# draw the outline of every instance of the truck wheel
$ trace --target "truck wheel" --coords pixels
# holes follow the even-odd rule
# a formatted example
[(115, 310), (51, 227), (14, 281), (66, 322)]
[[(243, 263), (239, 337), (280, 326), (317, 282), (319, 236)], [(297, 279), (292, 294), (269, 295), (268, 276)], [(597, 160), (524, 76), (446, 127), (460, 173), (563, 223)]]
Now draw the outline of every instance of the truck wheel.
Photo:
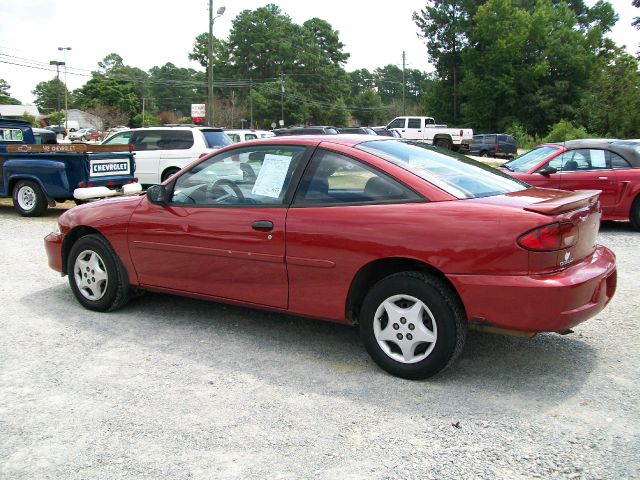
[(407, 271), (388, 276), (375, 284), (364, 299), (359, 319), (361, 338), (365, 347), (372, 358), (381, 368), (394, 375), (409, 379), (423, 379), (434, 375), (448, 367), (460, 355), (465, 342), (467, 330), (464, 310), (458, 298), (443, 281), (433, 276), (413, 271)]
[(16, 184), (13, 190), (13, 201), (14, 209), (21, 215), (27, 217), (33, 217), (43, 215), (47, 208), (48, 204), (46, 197), (40, 187), (36, 182), (28, 180), (19, 180)]
[(130, 290), (127, 273), (116, 254), (105, 238), (97, 234), (92, 234), (80, 238), (72, 247), (68, 258), (67, 269), (70, 286), (76, 299), (87, 309), (104, 312), (118, 309), (128, 301), (130, 296)]
[(450, 150), (452, 149), (452, 144), (450, 140), (441, 138), (436, 140), (435, 145), (435, 146), (443, 149)]
[(173, 168), (169, 168), (162, 173), (161, 181), (163, 182), (173, 175), (179, 171), (179, 169), (174, 167)]
[(480, 156), (485, 158), (489, 157), (489, 155), (488, 151), (482, 151)]

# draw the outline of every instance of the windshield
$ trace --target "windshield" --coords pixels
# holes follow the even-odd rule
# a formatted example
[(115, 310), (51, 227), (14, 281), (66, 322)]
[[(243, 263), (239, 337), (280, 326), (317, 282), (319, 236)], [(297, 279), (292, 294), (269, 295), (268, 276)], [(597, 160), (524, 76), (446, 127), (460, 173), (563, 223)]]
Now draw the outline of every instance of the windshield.
[(540, 146), (504, 164), (503, 166), (513, 172), (526, 173), (530, 171), (546, 158), (559, 150), (559, 147), (551, 146)]
[(360, 144), (356, 147), (389, 161), (417, 175), (450, 194), (458, 199), (484, 197), (520, 191), (529, 188), (527, 184), (482, 163), (456, 153), (444, 151), (423, 143), (395, 140), (371, 141)]
[(213, 130), (201, 130), (205, 138), (208, 148), (219, 148), (233, 143), (227, 134), (221, 131)]

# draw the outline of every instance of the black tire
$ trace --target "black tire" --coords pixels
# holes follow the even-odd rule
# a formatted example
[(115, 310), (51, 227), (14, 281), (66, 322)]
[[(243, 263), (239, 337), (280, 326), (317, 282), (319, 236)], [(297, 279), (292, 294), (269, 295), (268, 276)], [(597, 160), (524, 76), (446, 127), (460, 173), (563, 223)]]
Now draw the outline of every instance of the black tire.
[(69, 283), (76, 299), (87, 309), (104, 312), (116, 310), (126, 304), (130, 297), (130, 290), (127, 273), (116, 254), (105, 238), (97, 234), (92, 234), (80, 238), (72, 247), (69, 254), (67, 264), (67, 272), (69, 279)]
[(450, 150), (452, 149), (452, 143), (449, 139), (440, 138), (435, 141), (435, 146), (443, 149)]
[(34, 217), (43, 215), (48, 206), (47, 198), (40, 187), (36, 182), (29, 180), (20, 180), (15, 185), (13, 189), (13, 205), (15, 210), (21, 215), (27, 217)]
[(640, 231), (640, 195), (634, 201), (631, 207), (630, 212), (630, 221), (632, 226), (636, 231)]
[(482, 151), (480, 155), (482, 157), (489, 157), (489, 155), (488, 151)]
[(177, 168), (169, 168), (163, 172), (161, 178), (161, 182), (163, 182), (173, 175), (179, 171), (179, 169)]
[[(442, 279), (412, 270), (391, 275), (377, 282), (365, 297), (360, 314), (360, 334), (365, 347), (372, 358), (381, 368), (394, 375), (413, 380), (428, 378), (442, 371), (452, 364), (462, 351), (466, 339), (467, 329), (465, 312), (457, 296)], [(385, 301), (407, 311), (407, 315), (399, 317), (393, 322), (384, 306)], [(415, 314), (423, 326), (412, 324), (411, 310), (416, 304), (413, 300), (421, 301), (422, 307)], [(414, 357), (407, 361), (400, 347), (402, 340)], [(418, 337), (424, 332), (435, 337), (433, 342), (419, 342)], [(377, 337), (392, 334), (393, 340), (386, 341)]]

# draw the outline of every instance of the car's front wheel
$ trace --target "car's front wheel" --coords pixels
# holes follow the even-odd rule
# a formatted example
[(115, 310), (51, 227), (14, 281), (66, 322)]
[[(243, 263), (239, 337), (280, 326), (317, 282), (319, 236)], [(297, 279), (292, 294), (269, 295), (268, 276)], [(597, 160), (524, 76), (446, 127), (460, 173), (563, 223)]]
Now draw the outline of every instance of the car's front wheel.
[(129, 299), (129, 285), (126, 271), (110, 245), (101, 235), (93, 234), (82, 237), (73, 245), (68, 256), (67, 271), (71, 288), (76, 298), (85, 308), (98, 311), (110, 311), (122, 307)]
[(373, 359), (381, 368), (394, 375), (409, 379), (423, 379), (434, 375), (443, 370), (452, 363), (462, 351), (466, 337), (466, 322), (464, 310), (457, 296), (443, 280), (431, 275), (412, 271), (399, 273), (386, 277), (375, 284), (365, 298), (360, 314), (360, 334), (365, 347)]

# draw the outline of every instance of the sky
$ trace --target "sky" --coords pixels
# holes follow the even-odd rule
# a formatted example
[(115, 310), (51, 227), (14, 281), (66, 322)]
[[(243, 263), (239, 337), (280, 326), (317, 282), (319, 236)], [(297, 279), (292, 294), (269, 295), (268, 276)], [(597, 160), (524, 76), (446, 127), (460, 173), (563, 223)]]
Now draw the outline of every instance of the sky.
[[(126, 64), (146, 70), (170, 62), (180, 67), (202, 68), (197, 63), (187, 60), (196, 36), (208, 30), (208, 0), (112, 0), (106, 1), (32, 0), (0, 0), (0, 77), (9, 83), (11, 95), (26, 104), (33, 102), (32, 91), (37, 83), (49, 80), (55, 76), (55, 67), (48, 65), (51, 60), (64, 61), (66, 54), (68, 88), (72, 90), (81, 87), (102, 58), (113, 52), (120, 54)], [(273, 2), (298, 25), (315, 16), (327, 20), (338, 33), (347, 51), (351, 56), (346, 66), (347, 72), (364, 67), (370, 70), (390, 64), (402, 66), (402, 51), (406, 52), (407, 67), (432, 72), (423, 40), (417, 37), (418, 30), (412, 20), (412, 14), (425, 6), (427, 0), (398, 0), (391, 2), (352, 0), (325, 0), (321, 2), (297, 0), (214, 0), (214, 12), (221, 6), (227, 7), (224, 15), (214, 21), (214, 37), (227, 38), (233, 20), (243, 9), (254, 9)], [(640, 9), (633, 8), (630, 0), (610, 0), (621, 19), (610, 36), (620, 45), (627, 45), (629, 53), (636, 54), (640, 41), (640, 31), (631, 26), (634, 16), (640, 16)], [(57, 47), (72, 47), (67, 51), (59, 51)]]

